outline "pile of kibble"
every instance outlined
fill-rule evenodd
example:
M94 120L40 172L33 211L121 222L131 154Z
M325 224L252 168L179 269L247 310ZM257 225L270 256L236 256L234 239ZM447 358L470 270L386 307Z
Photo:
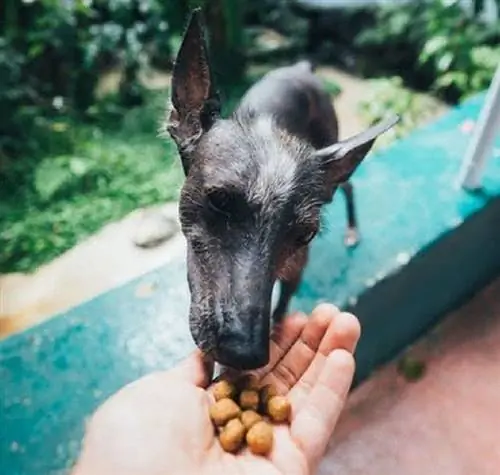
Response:
M251 377L243 377L236 381L221 380L214 384L213 391L215 402L210 408L210 416L215 426L221 447L227 452L235 453L243 447L245 442L251 452L257 455L266 455L271 451L273 444L273 428L270 422L279 423L288 423L290 419L291 406L286 397L277 395L276 389L271 385L259 386L257 380Z

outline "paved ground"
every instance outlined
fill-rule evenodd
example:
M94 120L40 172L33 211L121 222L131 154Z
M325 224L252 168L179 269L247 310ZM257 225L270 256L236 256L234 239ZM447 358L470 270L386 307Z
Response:
M498 442L500 420L500 277L495 282L448 318L443 325L416 345L409 353L426 363L426 371L423 378L413 383L405 381L398 373L396 363L389 365L353 393L339 428L318 475L424 475L492 475L500 473L500 448Z

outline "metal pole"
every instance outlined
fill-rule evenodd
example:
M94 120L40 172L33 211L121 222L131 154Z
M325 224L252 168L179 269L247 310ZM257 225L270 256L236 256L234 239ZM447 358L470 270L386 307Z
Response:
M484 105L479 116L476 129L469 144L459 175L458 184L465 189L473 190L479 188L481 175L493 146L493 141L500 128L500 65L499 65L486 96Z

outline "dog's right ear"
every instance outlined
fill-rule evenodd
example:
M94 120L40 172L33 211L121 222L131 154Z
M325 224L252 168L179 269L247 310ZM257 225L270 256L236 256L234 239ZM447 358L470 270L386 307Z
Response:
M317 151L313 155L321 161L327 173L327 188L347 181L364 159L378 137L396 125L400 121L400 116L393 116L352 137Z
M220 115L220 101L215 89L210 68L206 42L204 36L204 26L201 9L195 9L192 13L178 53L173 71L171 90L171 99L172 107L166 128L178 147L180 153L185 174L187 175L190 165L190 156L202 134L208 130Z

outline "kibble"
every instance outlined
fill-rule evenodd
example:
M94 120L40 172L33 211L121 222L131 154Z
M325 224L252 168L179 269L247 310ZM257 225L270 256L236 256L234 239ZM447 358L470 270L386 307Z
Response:
M219 435L219 441L223 449L227 452L234 453L238 451L241 447L245 438L246 430L242 422L238 419L231 419L222 430Z
M251 428L254 424L262 420L262 416L256 412L252 410L247 410L243 412L242 413L240 417L240 418L244 426L247 430Z
M267 412L268 414L274 422L280 423L289 421L291 410L290 402L283 396L275 396L270 398L267 405Z
M236 389L235 385L230 382L225 380L222 380L214 384L213 389L213 395L216 401L223 399L234 399L236 395Z
M274 436L273 435L273 430L272 425L264 421L260 421L251 427L246 435L246 441L249 448L252 453L258 455L266 455L272 450Z
M240 394L239 400L240 406L243 410L247 409L257 411L259 406L259 393L254 390L243 390Z
M233 378L231 381L221 380L214 384L212 392L216 402L210 407L210 415L223 450L230 453L235 453L246 444L252 453L264 456L272 450L274 434L271 422L278 423L289 422L291 411L290 404L286 397L277 395L276 389L272 384L259 387L258 380L253 376L246 375L238 379Z
M224 426L232 419L238 418L241 414L241 410L239 406L232 399L226 398L218 401L210 407L210 417L216 426Z

